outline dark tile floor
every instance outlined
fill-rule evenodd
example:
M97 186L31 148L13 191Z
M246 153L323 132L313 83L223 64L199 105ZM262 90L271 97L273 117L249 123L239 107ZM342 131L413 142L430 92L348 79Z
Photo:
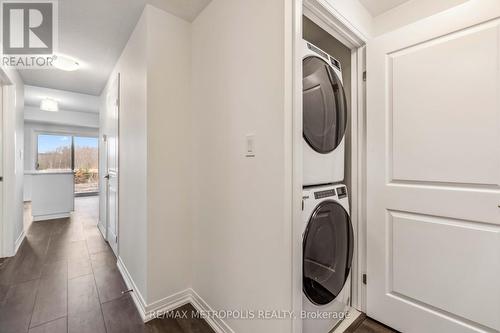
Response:
M87 333L113 332L122 333L156 332L175 333L209 333L213 332L206 322L197 318L175 319L159 319L143 324L130 296L122 293L126 287L116 266L116 258L96 227L98 210L98 197L76 198L74 212L71 218L48 221L34 222L27 233L26 238L15 257L0 261L0 333L57 333L62 332ZM178 310L195 311L189 304Z
M126 287L116 266L116 258L96 227L98 212L98 197L82 197L75 200L75 211L71 218L50 221L34 222L27 233L27 237L14 258L0 259L0 333L57 333L61 332L82 333L150 333L212 333L213 331L205 321L193 317L157 319L144 325L129 294L121 295ZM362 316L345 333L390 333L397 332L364 316ZM196 310L189 304L177 309L183 313L192 314ZM28 205L25 211L28 217L31 213ZM25 225L29 224L29 220L25 219Z
M347 333L398 333L394 330L363 315L357 320L344 332Z

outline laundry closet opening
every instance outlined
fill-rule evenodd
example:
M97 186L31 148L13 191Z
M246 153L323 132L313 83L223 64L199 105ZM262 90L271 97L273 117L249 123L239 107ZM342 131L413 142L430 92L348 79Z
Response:
M365 66L364 41L340 23L338 18L326 15L323 7L315 2L307 2L304 6L301 18L302 34L297 37L296 64L300 63L300 80L296 89L300 87L301 99L296 116L300 113L302 137L299 146L297 133L294 150L302 152L301 165L300 183L302 198L301 220L298 229L302 246L300 250L301 274L301 311L338 313L337 317L324 320L302 320L301 327L302 333L340 331L352 324L364 309L364 298L363 274L365 270L363 226L363 204L364 120L364 89L363 74Z

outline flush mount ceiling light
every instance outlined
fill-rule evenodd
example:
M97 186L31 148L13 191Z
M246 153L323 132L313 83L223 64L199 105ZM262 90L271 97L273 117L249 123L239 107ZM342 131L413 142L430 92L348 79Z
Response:
M59 110L58 102L55 100L50 98L46 98L41 101L40 108L43 111L56 112L60 111Z
M80 66L79 62L72 58L64 55L55 55L54 58L53 62L53 66L58 69L66 71L74 71L78 70Z

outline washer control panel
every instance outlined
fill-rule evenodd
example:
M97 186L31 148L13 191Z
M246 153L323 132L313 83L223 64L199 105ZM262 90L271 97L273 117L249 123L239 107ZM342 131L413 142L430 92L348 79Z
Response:
M335 189L330 189L332 190L328 190L322 191L314 192L315 199L320 199L330 197L335 197L336 195Z

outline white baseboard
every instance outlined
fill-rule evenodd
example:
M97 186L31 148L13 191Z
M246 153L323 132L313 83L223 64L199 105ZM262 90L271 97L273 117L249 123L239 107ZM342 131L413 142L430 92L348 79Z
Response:
M137 288L133 280L120 257L118 259L117 266L126 284L128 289L132 289L131 295L135 305L143 321L147 322L154 319L154 313L165 313L176 309L184 305L189 303L198 311L202 313L214 313L213 309L209 306L207 302L202 299L193 289L189 288L149 304L147 304ZM234 332L225 321L219 318L214 318L214 316L207 316L206 321L216 333L234 333Z
M121 274L128 289L134 290L130 293L134 303L143 321L146 322L146 309L147 305L139 290L135 284L132 278L120 257L118 257L117 266Z
M116 256L118 256L118 239L116 233L108 226L106 235L107 235L106 239L108 243L112 249Z
M186 290L179 292L154 302L147 306L146 321L154 319L154 314L160 314L169 312L174 310L182 306L191 302L191 289L186 289Z
M205 320L211 327L216 333L235 333L226 322L220 318L213 316L208 316ZM191 299L190 303L194 306L196 310L202 313L214 313L214 310L209 306L207 302L200 297L193 289L190 289L191 293Z
M26 236L24 229L16 240L15 243L14 251L14 255L16 255Z
M51 214L45 215L33 216L33 221L41 221L57 219L65 218L69 218L71 215L71 213L58 213L56 214Z
M101 234L106 241L107 241L106 232L106 230L104 224L100 221L102 220L99 220L97 226Z
M361 312L360 312L354 308L350 308L348 312L349 316L340 323L335 329L332 333L342 333L350 327L356 320L361 314Z

